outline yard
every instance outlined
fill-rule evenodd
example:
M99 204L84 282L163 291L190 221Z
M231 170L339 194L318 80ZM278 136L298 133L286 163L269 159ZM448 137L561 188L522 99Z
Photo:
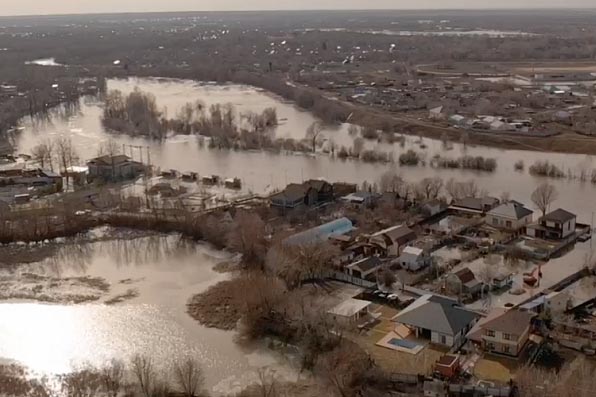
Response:
M384 306L377 306L374 311L381 314L380 321L375 327L354 337L354 340L362 346L372 357L379 366L388 372L392 372L410 374L425 374L430 375L432 371L433 365L440 357L447 353L448 349L435 346L427 345L419 354L412 354L393 350L375 345L378 341L395 328L395 324L390 319L397 314L398 310Z
M498 357L490 355L487 355L477 361L474 368L474 376L479 379L502 383L507 383L510 379L515 377L515 373L521 364L518 361L514 359L503 357Z

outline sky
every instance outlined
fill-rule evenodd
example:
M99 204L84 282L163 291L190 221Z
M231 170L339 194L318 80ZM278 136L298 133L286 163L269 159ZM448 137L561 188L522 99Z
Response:
M324 9L425 9L466 8L569 8L596 7L596 0L501 0L487 3L480 0L329 0L0 0L0 15L33 15L89 13L147 12L178 11L204 11L265 10Z

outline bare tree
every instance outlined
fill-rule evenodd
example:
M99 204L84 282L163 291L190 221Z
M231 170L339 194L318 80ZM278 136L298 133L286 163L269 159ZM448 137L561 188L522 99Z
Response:
M531 200L542 213L542 216L545 216L550 206L558 197L558 193L555 187L547 183L542 183L535 189L531 196Z
M103 388L109 397L117 397L121 390L124 385L124 379L125 369L124 364L120 361L116 360L112 360L108 365L101 369L100 373L100 377Z
M400 187L404 182L403 178L393 171L390 170L383 173L381 176L379 183L380 191L383 193L388 192L397 193Z
M445 189L450 196L455 200L457 200L468 197L478 197L479 193L479 189L475 182L471 180L466 182L460 182L450 179L445 186Z
M203 387L205 378L200 364L194 359L188 356L184 361L176 363L174 370L174 378L177 385L186 397L194 397L198 395Z
M93 369L89 368L86 368L81 370L73 372L62 377L61 382L62 390L64 394L70 397L95 397L98 393L102 385L101 381L101 377L99 373Z
M78 155L74 147L70 138L65 137L61 137L56 141L55 146L57 159L62 171L66 174L66 182L68 186L69 179L68 168L75 164L78 160Z
M108 140L101 143L97 155L99 157L104 156L108 156L111 161L112 175L112 179L115 179L116 175L115 174L115 156L121 153L120 146L116 141L112 139L108 139Z
M53 172L53 151L54 145L50 140L46 140L41 143L35 146L32 150L32 155L33 159L39 163L41 168L44 169L48 166Z
M317 139L321 133L322 132L322 128L321 124L317 122L314 122L307 128L306 133L306 138L310 140L311 141L312 153L316 152L316 147Z
M372 362L368 356L364 352L345 342L333 351L327 354L321 359L320 370L324 378L327 382L333 395L341 397L350 397L362 395L362 387L366 377L367 372L372 368Z
M152 360L145 356L138 354L132 358L131 365L131 369L141 392L144 397L154 397L153 394L157 385L156 378L156 372Z
M260 268L263 266L266 252L265 229L265 224L258 214L251 212L241 211L236 214L234 221L235 225L230 230L228 234L228 247L242 254L243 263L247 266L256 266Z
M417 191L420 196L426 199L436 199L440 194L441 190L443 186L443 179L436 177L432 178L425 178L418 183L417 187Z

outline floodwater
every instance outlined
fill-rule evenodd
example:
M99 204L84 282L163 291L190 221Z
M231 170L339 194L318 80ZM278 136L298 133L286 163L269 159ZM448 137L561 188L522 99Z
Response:
M80 112L68 116L53 117L50 124L38 124L23 120L24 131L16 137L17 151L27 153L43 139L65 135L71 137L81 158L86 159L95 156L101 143L112 137L126 148L126 153L140 161L140 150L129 146L143 146L143 160L147 161L146 148L149 148L151 163L162 168L197 172L201 175L215 174L224 177L240 177L244 188L259 193L311 178L324 178L330 181L344 181L357 183L378 181L385 171L394 170L412 182L427 177L440 177L444 179L475 180L479 187L498 197L504 192L509 192L511 197L532 207L530 195L537 185L547 180L558 188L559 197L554 206L563 207L577 214L579 222L589 222L595 209L596 185L576 180L564 180L546 179L529 175L527 168L537 160L549 160L566 172L578 173L581 169L596 170L596 160L594 156L501 149L457 144L450 144L451 149L445 149L439 140L407 136L405 146L367 141L367 147L392 152L396 161L400 154L409 149L421 151L428 161L436 154L451 157L469 155L491 157L498 159L498 168L494 173L460 170L437 169L429 167L400 167L397 163L383 164L372 164L351 160L343 161L320 153L316 155L292 154L275 154L261 151L241 152L200 148L195 136L175 136L161 142L121 135L112 135L103 130L100 122L101 108L97 101L82 101ZM239 112L260 111L267 107L276 107L281 124L276 131L277 136L303 138L307 127L316 120L312 114L303 111L277 97L248 86L200 84L190 81L158 79L109 80L109 88L130 92L137 86L156 95L158 104L167 108L167 113L173 116L184 103L199 99L207 104L228 102L236 105ZM347 134L347 124L334 128L326 129L323 134L326 139L332 140L339 146L352 144L353 138ZM514 164L520 160L524 161L526 168L524 172L515 171Z
M207 387L216 394L236 392L257 380L257 371L264 368L274 371L282 380L296 380L296 373L287 360L262 346L241 346L234 342L235 333L206 328L199 324L186 313L186 303L189 297L228 277L211 270L215 263L227 259L230 255L193 242L187 242L176 235L147 237L80 243L70 240L52 256L44 261L21 267L18 271L58 277L85 276L102 277L111 284L110 291L97 302L77 305L14 302L0 303L0 358L14 361L26 366L34 375L47 376L62 374L84 365L100 366L114 358L126 360L138 353L151 357L160 369L167 370L175 360L191 355L199 360L205 370ZM108 300L131 289L136 291L137 297L112 305L103 304ZM65 290L71 287L65 282Z
M44 59L39 59L27 62L25 63L28 64L42 66L64 66L56 62L55 58L42 58Z

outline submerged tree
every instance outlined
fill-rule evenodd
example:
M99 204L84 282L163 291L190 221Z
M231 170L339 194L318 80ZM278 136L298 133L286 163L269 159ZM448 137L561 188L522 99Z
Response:
M531 196L531 200L542 213L542 216L545 216L550 206L558 197L558 193L555 187L547 183L542 183L535 189Z

